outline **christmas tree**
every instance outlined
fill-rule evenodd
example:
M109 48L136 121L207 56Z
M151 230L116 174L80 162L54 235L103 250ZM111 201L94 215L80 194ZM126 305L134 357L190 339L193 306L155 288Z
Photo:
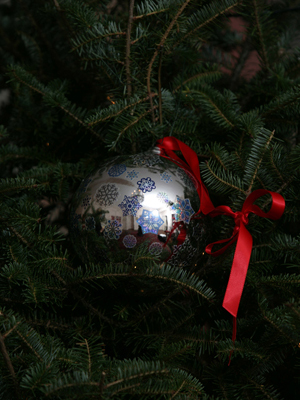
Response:
M298 399L300 390L300 307L299 290L300 150L298 129L300 105L299 1L235 0L208 1L194 0L13 0L0 3L0 88L9 93L9 100L0 110L1 169L0 360L0 400L33 399L243 399ZM236 341L232 341L232 318L222 305L236 246L235 242L217 258L205 252L207 244L231 238L235 223L229 216L200 215L201 233L197 241L197 251L186 262L172 265L141 245L121 262L117 253L83 261L70 234L73 228L70 206L81 181L109 158L121 155L132 156L151 149L159 139L173 137L185 143L197 154L202 178L214 206L228 206L235 212L241 211L245 201L256 189L264 189L283 196L287 205L280 219L263 218L251 212L247 228L253 239L250 263L238 313ZM271 195L257 199L256 203L266 214L271 206Z

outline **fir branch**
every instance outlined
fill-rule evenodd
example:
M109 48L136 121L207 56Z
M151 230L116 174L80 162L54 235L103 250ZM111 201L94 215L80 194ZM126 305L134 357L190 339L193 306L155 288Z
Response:
M256 168L253 175L248 188L246 191L247 196L248 195L251 193L253 185L260 167L261 163L263 159L264 153L267 148L269 145L275 133L275 129L274 131L272 131L269 137L269 138L265 144L264 147L261 152L261 156L256 165Z
M115 36L119 35L124 36L126 35L126 32L118 31L116 32L111 32L101 35L93 37L85 41L84 41L72 48L72 51L76 51L77 50L81 47L87 44L97 40L107 38L105 37Z
M12 379L14 386L17 399L21 399L22 398L21 396L20 389L12 363L4 341L4 337L0 334L0 350L2 354L4 360Z
M159 107L157 106L153 106L152 109L148 110L144 113L139 116L129 123L118 135L118 136L112 144L111 147L111 149L115 149L118 142L126 131L141 120L147 115L152 112ZM153 96L149 96L149 97L151 100Z
M179 85L173 89L172 93L174 94L177 91L182 87L188 83L192 81L197 80L200 78L205 78L203 79L213 76L211 77L215 77L217 73L218 76L221 76L220 75L218 71L204 71L206 72L201 72L192 76L184 81Z
M117 385L124 382L128 380L136 379L137 378L141 378L147 376L153 375L159 373L165 374L169 374L171 372L167 369L161 369L163 370L158 370L150 371L134 375L121 379L111 382L106 385L105 385L104 389Z
M23 341L32 351L35 355L40 361L44 361L42 357L40 355L33 347L29 342L21 333L19 330L16 330L16 332L18 335ZM27 338L30 332L27 332L29 333L27 335L26 334Z
M109 119L113 118L121 114L126 110L130 108L134 107L139 104L149 100L149 96L145 96L147 97L140 99L137 101L131 103L122 108L118 111L114 113L110 113L106 116L102 118L98 118L97 115L95 116L96 120L93 120L93 117L89 117L86 121L86 123L90 126L92 126L105 121ZM152 93L149 95L153 97L157 96L157 93Z
M145 14L141 14L133 17L133 20L136 20L146 17L158 14L169 10L169 8L164 8L166 9L163 9L155 11Z
M213 21L220 16L224 14L228 11L237 6L240 2L240 0L239 0L227 7L222 10L219 11L204 22L192 30L189 30L189 31L184 37L179 40L173 45L172 50L169 51L169 53L175 48L183 41L188 37L193 34L198 30L202 28L208 24Z
M75 115L60 104L56 103L57 106L65 112L71 117L88 130L99 139L103 142L104 140L100 135L87 125ZM29 83L20 78L16 73L17 72L13 69L9 70L14 77L14 78L32 90L40 94L44 97L48 96L47 95L46 93Z
M246 195L246 191L245 191L239 187L232 184L224 180L214 173L214 172L211 168L208 162L206 162L206 166L213 177L216 179L221 183L225 185L242 193L245 195Z
M126 59L125 63L126 67L126 72L127 92L127 96L130 98L132 91L131 81L130 68L130 48L131 44L130 42L132 25L133 21L133 16L134 0L130 0L129 7L129 12L127 29L126 36Z
M269 68L269 62L265 45L263 35L260 21L258 13L258 8L257 1L255 0L253 0L254 10L256 26L257 26L258 33L260 40L262 51L262 58L267 69Z
M160 51L160 50L164 44L175 23L185 8L191 0L186 0L179 10L175 16L167 29L163 35L161 40L154 53L150 62L148 66L147 77L147 86L148 96L150 96L151 92L151 75L153 64ZM152 121L154 125L155 120L154 109L152 99L152 97L150 97L150 102L152 113Z

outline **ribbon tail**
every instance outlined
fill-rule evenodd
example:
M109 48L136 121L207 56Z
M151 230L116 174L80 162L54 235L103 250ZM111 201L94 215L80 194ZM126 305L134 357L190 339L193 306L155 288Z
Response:
M251 254L253 240L251 235L246 228L242 222L240 228L239 235L235 252L231 271L223 302L223 306L232 316L236 318L241 297L246 277Z

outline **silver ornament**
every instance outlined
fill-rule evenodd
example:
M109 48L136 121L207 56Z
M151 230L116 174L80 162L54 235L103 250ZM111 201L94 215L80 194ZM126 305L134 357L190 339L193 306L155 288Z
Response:
M115 157L99 167L83 180L73 199L70 216L70 232L72 241L79 255L83 261L99 262L103 261L124 261L134 252L138 251L142 245L152 255L163 261L169 261L173 265L180 264L180 248L188 249L190 259L192 253L196 251L196 246L192 244L191 235L200 220L194 218L199 208L199 198L196 188L197 183L191 175L171 161L160 156L156 147L155 150L131 156L123 156ZM187 230L186 245L177 243L180 228L173 229L174 223L183 221Z

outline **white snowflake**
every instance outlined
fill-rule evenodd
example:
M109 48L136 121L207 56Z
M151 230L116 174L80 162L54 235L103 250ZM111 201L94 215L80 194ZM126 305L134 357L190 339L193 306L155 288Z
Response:
M100 206L108 206L112 205L114 201L118 198L119 194L118 188L115 184L111 184L107 183L109 184L104 184L100 186L97 190L95 194L95 198L97 202L98 202Z

